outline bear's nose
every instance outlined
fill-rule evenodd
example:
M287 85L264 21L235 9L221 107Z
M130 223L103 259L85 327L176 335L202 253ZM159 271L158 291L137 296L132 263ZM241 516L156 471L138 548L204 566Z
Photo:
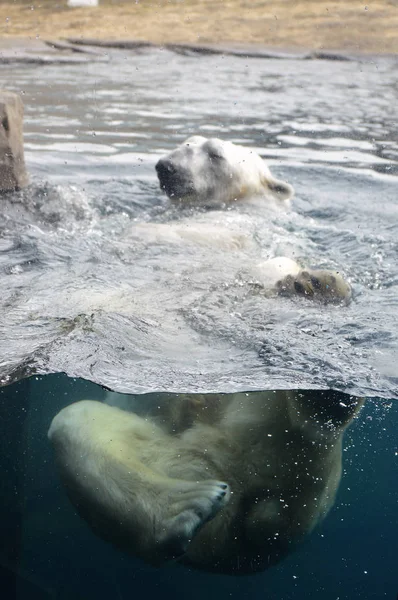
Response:
M167 159L160 159L157 163L155 167L159 178L161 180L169 178L174 175L175 175L176 171L175 167L171 161Z

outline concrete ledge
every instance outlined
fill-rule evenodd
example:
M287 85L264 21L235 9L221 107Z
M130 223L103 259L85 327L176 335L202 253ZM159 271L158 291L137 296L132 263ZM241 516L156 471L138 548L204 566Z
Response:
M74 45L85 46L89 46L109 48L122 49L137 49L151 47L158 47L154 43L142 40L105 40L93 38L77 38L73 37L71 38L67 38L67 42Z
M303 52L297 51L281 51L267 48L256 45L234 44L212 44L168 43L161 45L156 44L142 40L106 40L91 38L68 38L68 42L73 46L87 46L109 48L135 50L139 50L143 48L156 47L166 48L179 54L190 55L227 55L248 58L277 59L290 59L347 61L358 60L360 56L354 56L337 52L325 50Z
M87 63L93 61L107 61L108 57L102 52L93 48L84 48L65 42L46 42L41 40L21 39L0 39L0 64L30 64L34 65Z
M4 90L0 90L0 192L11 191L27 186L28 180L24 159L23 132L23 104L21 99L17 94Z
M108 61L110 57L103 49L110 49L140 52L150 49L162 48L179 54L191 56L219 55L240 57L244 58L306 60L349 61L358 61L365 62L383 58L397 60L397 56L389 54L377 55L358 53L347 53L324 49L304 51L292 49L281 50L256 44L215 44L211 43L205 44L177 43L156 44L151 42L139 39L110 40L93 38L69 37L65 40L39 40L10 38L0 40L0 64L14 64L20 63L41 65L52 64L67 64L86 63L92 61Z
M47 46L53 50L58 50L70 53L76 53L89 55L97 57L104 57L104 53L94 47L89 48L83 46L70 43L65 41L54 40L44 40L44 42Z

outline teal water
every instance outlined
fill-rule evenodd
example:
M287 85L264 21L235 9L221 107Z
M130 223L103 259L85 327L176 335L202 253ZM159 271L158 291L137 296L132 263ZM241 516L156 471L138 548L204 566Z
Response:
M3 475L0 527L2 532L0 547L2 598L9 600L75 599L80 600L141 597L179 600L186 599L199 600L211 593L222 599L317 600L388 599L395 600L398 586L396 567L397 529L396 513L398 497L396 425L398 421L398 403L369 399L359 417L345 436L344 474L335 506L324 522L297 551L281 564L265 573L242 578L208 575L177 566L154 569L137 560L125 556L94 536L87 526L74 511L59 483L46 433L52 418L62 407L81 398L103 399L106 391L93 383L58 375L31 378L1 389L0 396L3 434L0 441L0 468Z

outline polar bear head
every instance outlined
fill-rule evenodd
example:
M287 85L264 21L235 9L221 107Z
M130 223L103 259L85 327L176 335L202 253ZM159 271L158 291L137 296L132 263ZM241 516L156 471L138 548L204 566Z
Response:
M247 148L215 138L208 139L201 136L192 136L168 155L160 159L156 165L156 169L161 187L172 200L204 205L227 203L255 196L263 196L281 201L285 201L291 198L294 192L292 186L274 178L265 163L257 153Z

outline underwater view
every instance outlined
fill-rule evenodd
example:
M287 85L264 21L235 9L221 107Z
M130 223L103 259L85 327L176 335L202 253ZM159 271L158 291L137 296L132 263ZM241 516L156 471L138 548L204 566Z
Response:
M224 598L296 600L397 599L397 516L398 331L396 326L398 277L398 153L396 57L339 61L198 55L148 47L135 51L101 50L101 59L81 64L1 65L2 88L21 94L25 107L24 138L30 186L1 196L0 249L0 400L3 426L0 461L3 477L0 566L5 597L21 600L153 597L202 599L206 594ZM99 495L117 504L107 469L96 474L94 486L83 476L92 436L88 423L117 419L121 408L135 420L142 449L136 458L126 449L127 464L139 473L137 486L144 486L148 464L156 470L170 455L168 478L202 481L204 468L213 487L202 491L207 503L190 505L198 524L164 521L153 546L143 524L153 498L146 488L145 502L130 491L141 539L129 557L123 522L110 519ZM219 138L258 153L272 171L267 181L277 196L294 187L293 199L280 205L263 199L197 206L175 202L158 165L189 137ZM316 301L294 281L295 294L268 293L258 266L275 257L286 257L311 273L333 273L345 281L350 294L341 302ZM100 401L86 404L76 456L65 448L75 434L72 403L82 400ZM301 515L293 536L296 500L303 510L307 483L320 488L308 515ZM224 546L217 547L224 533L205 536L224 516L230 514ZM120 450L99 432L107 448L101 459L104 464ZM242 464L236 483L216 476ZM207 444L200 459L193 435L199 430ZM82 500L84 484L97 491L87 507ZM213 431L229 432L213 445ZM279 518L271 536L267 522ZM268 453L260 461L255 454L259 447ZM166 505L174 494L167 486Z
M358 418L346 433L344 441L342 482L334 505L324 521L299 548L277 566L257 575L237 576L210 574L172 563L159 569L120 552L94 535L74 510L59 481L47 435L48 428L54 415L64 407L83 398L104 400L106 392L97 385L62 375L49 375L44 377L33 377L1 389L0 397L4 428L1 444L1 467L6 476L3 482L1 527L2 533L1 571L3 589L9 591L9 598L27 599L108 598L128 598L132 594L154 597L160 593L167 598L203 598L210 590L222 598L316 599L391 598L395 600L397 587L396 565L397 449L396 425L398 417L398 403L369 398ZM141 402L150 402L155 398L141 397Z

